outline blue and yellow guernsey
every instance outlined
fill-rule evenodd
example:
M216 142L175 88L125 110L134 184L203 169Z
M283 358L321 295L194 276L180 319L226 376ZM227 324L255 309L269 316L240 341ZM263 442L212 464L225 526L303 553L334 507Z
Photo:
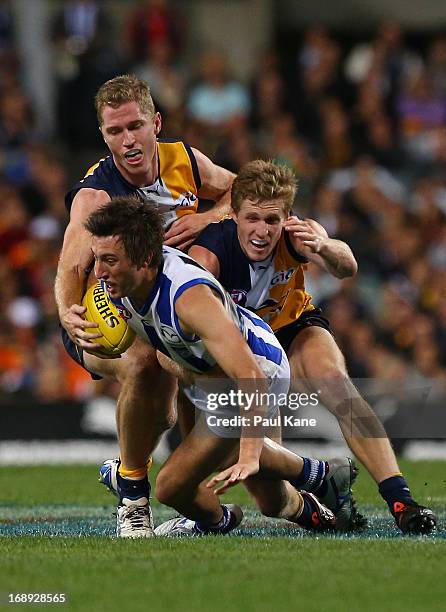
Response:
M121 174L117 168L111 155L102 159L90 168L83 179L74 185L65 198L66 208L70 210L74 198L78 191L84 188L102 190L108 193L111 197L132 195L156 204L163 213L166 227L183 215L196 213L198 205L198 191L201 185L197 163L193 152L189 146L181 141L157 139L158 174L157 179L152 185L137 187L128 182Z
M194 243L214 253L219 261L220 267L219 281L237 304L249 308L270 325L275 332L298 319L301 314L314 309L310 295L305 291L304 276L304 265L309 262L294 250L287 232L283 232L271 256L263 262L251 262L242 250L237 234L237 225L231 218L217 223L212 223L203 230Z

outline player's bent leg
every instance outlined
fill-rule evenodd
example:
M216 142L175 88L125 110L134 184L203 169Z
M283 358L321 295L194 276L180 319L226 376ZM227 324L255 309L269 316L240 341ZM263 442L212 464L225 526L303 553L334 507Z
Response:
M284 479L300 492L305 491L315 495L323 505L333 512L336 518L336 530L346 532L365 528L366 520L357 511L351 488L357 473L352 461L347 458L334 459L327 462L316 459L302 458L266 437L260 458L260 464L259 479Z
M238 506L221 504L215 493L206 487L204 479L214 471L218 465L224 462L227 455L233 452L234 447L238 444L238 440L219 438L213 434L199 421L193 429L162 467L156 480L155 495L160 502L177 510L182 516L162 524L155 531L155 535L173 536L184 535L225 534L234 529L241 521L243 514Z
M150 486L147 475L147 467L148 461L162 433L174 424L175 420L174 400L176 392L176 380L161 369L157 361L155 351L137 338L134 344L120 359L104 360L88 354L84 354L84 363L88 369L106 378L117 380L121 385L117 406L117 424L121 462L106 461L101 467L100 479L108 488L116 491L120 500L117 515L117 535L123 537L150 537L153 533L153 521L149 503L150 495Z
M259 475L248 478L245 482L246 487L255 501L260 511L266 516L288 520L307 530L314 531L334 531L336 524L336 519L333 513L316 499L311 493L297 491L289 482L282 480L265 480Z
M386 502L398 526L405 533L427 533L435 527L436 519L432 511L417 504L413 499L406 481L402 476L391 444L381 423L370 406L360 395L347 373L344 357L330 333L326 330L318 327L308 327L300 332L291 345L288 356L293 380L305 381L308 390L312 390L312 386L316 381L321 401L337 418L346 441L354 454L363 464L378 484L380 493Z

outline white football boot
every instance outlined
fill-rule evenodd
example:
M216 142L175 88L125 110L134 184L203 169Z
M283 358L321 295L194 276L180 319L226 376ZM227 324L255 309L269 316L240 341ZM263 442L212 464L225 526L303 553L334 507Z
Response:
M154 536L154 527L152 514L148 498L142 497L135 500L123 499L121 504L117 509L117 522L116 533L117 537L126 538L149 538Z
M222 527L205 529L199 527L195 521L181 516L169 520L156 527L155 532L155 536L175 537L192 536L215 535L225 535L236 528L241 522L243 518L243 514L242 510L239 506L232 504L223 504L222 507L227 520Z

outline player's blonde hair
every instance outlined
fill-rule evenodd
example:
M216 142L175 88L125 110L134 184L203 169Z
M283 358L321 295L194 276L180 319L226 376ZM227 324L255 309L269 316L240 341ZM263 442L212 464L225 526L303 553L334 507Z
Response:
M231 193L231 207L237 214L240 210L242 202L246 199L255 202L269 201L279 199L283 201L285 212L288 213L292 208L296 194L297 188L297 181L291 169L284 165L275 164L272 160L267 161L259 159L247 163L241 169L233 183Z
M134 75L130 75L126 74L115 77L105 82L99 89L95 97L95 106L99 125L103 124L102 112L105 106L109 105L113 108L117 108L123 104L134 101L138 104L143 114L152 118L155 113L155 108L148 84Z

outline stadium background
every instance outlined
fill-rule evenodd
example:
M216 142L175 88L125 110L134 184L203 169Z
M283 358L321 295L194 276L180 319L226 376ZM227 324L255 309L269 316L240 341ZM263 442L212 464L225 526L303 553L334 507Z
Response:
M102 81L128 70L147 79L164 120L163 137L181 137L233 171L256 156L270 157L292 166L301 181L295 211L319 220L332 234L350 243L361 268L357 279L341 282L312 269L308 274L309 290L328 315L353 377L412 383L424 387L444 382L446 371L446 5L438 1L423 2L422 8L398 1L350 2L294 2L290 0L195 0L176 2L5 0L0 2L0 284L2 315L0 322L0 463L98 461L114 453L114 403L116 388L93 381L65 355L60 339L53 290L58 255L67 218L62 199L67 188L104 153L91 100ZM438 439L428 445L396 437L397 448L410 456L443 456L444 446ZM446 437L432 412L432 438ZM327 422L326 436L335 435Z

